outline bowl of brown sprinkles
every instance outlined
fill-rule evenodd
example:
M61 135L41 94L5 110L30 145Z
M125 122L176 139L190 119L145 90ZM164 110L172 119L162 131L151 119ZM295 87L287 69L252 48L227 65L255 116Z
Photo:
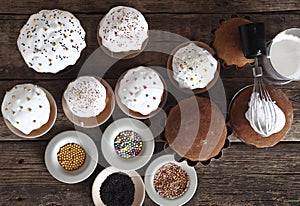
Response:
M181 196L187 191L189 184L189 177L186 171L176 164L171 162L168 163L160 167L156 172L153 179L153 184L156 191L159 195L166 199L173 199L177 198Z
M87 135L81 132L75 131L67 131L60 133L53 137L47 146L44 157L45 159L45 164L49 172L53 177L62 182L72 184L80 182L88 178L92 174L96 167L98 162L98 151L96 146L93 140Z
M196 190L197 186L197 176L196 172L194 168L189 166L186 161L178 162L174 159L174 155L167 154L159 157L151 162L146 171L145 178L144 178L146 190L149 196L156 204L165 206L182 205L188 202L193 196Z
M136 171L127 171L118 169L114 167L110 166L100 172L94 181L92 188L92 197L95 205L98 206L102 205L111 206L121 205L124 206L138 206L142 205L145 197L145 186L141 177Z

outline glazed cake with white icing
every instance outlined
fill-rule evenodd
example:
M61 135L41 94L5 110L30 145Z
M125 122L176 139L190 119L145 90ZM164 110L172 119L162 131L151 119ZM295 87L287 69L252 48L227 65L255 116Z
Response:
M35 85L31 84L20 84L15 86L9 91L5 95L1 108L3 116L6 119L17 129L25 134L30 134L34 130L39 128L48 122L50 114L50 104L47 98L45 93L42 89Z
M148 38L148 24L145 19L143 15L137 10L130 7L118 6L111 9L100 22L98 34L101 39L103 45L112 52L125 52L135 50L140 50L144 41Z
M120 80L120 84L117 93L120 99L122 104L123 104L129 109L133 111L138 112L143 115L147 115L156 110L160 104L164 90L164 86L162 81L158 73L149 67L139 66L139 67L128 70L124 77Z
M74 81L70 83L64 93L64 98L68 107L73 114L79 117L83 117L87 118L96 116L105 109L106 105L106 88L102 85L100 81L94 77L90 76L83 76L78 78Z
M70 65L74 65L80 56L82 50L86 47L85 38L85 31L81 26L79 20L72 14L69 12L56 9L52 10L43 10L35 14L31 15L28 21L21 29L17 42L19 50L28 66L38 72L43 73L56 73L64 69Z
M204 48L202 48L193 43L191 43L186 46L179 49L174 55L172 63L173 77L178 83L180 88L187 88L192 90L194 89L203 88L207 86L214 78L215 73L217 69L218 63L216 59Z

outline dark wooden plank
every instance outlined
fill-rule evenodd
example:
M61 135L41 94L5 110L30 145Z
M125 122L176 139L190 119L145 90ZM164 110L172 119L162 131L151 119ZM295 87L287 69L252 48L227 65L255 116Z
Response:
M26 21L29 15L6 15L0 16L0 43L1 47L0 52L0 70L1 74L0 79L70 79L75 77L80 70L82 65L88 57L98 46L96 38L96 28L99 21L103 15L90 15L80 14L78 16L87 33L86 40L88 45L79 61L71 70L67 70L55 75L49 74L40 74L28 68L17 49L16 41L20 30L22 26ZM148 19L151 30L167 31L192 40L199 40L208 43L214 39L211 30L218 27L220 18L230 18L230 15L214 14L147 14L146 17ZM126 68L140 64L150 65L165 66L170 51L182 41L181 37L177 39L172 35L162 32L152 31L151 34L150 45L145 49L148 51L163 51L166 55L160 53L139 55L135 60L119 61L112 59L104 54L100 54L101 58L101 65L98 65L98 69L104 70L113 65L117 68L121 67ZM293 14L278 15L270 14L253 14L249 16L255 21L261 21L266 23L266 27L267 39L271 39L276 34L282 30L291 27L300 27L299 22L299 14Z
M290 204L295 205L300 204L299 194L300 192L300 175L299 144L294 143L281 143L275 147L266 149L255 149L254 147L243 144L232 144L231 147L223 151L223 155L220 159L212 161L208 166L197 164L196 169L198 176L198 186L197 191L192 200L186 205L258 205L275 205L273 204L285 205ZM83 182L77 184L71 185L61 183L54 179L47 171L44 164L43 155L48 141L42 141L37 144L37 142L2 142L0 145L1 154L0 163L0 205L29 205L33 203L37 205L48 205L52 204L61 205L92 205L91 192L92 183L96 176L103 168L99 165L91 177ZM147 196L144 205L153 205L154 203Z
M231 1L227 0L223 1L213 0L187 0L183 1L177 0L169 1L171 0L159 1L152 0L142 1L135 0L129 1L121 0L117 2L105 0L100 2L89 0L85 1L75 0L70 1L56 0L50 0L42 4L37 0L24 1L20 0L11 1L7 0L2 0L2 5L0 9L0 13L23 14L29 14L45 8L58 8L70 11L76 13L106 13L112 6L125 5L134 7L145 13L197 13L229 13L262 12L287 11L294 11L300 9L300 3L296 0L282 1L278 0L268 1L252 1L250 4L248 0Z
M120 74L129 68L140 65L165 67L168 55L172 49L183 40L162 32L152 32L150 42L145 52L134 59L117 61L100 52L95 57L98 61L93 61L88 64L83 64L98 47L96 36L96 28L99 21L110 8L117 5L126 5L135 7L145 14L151 30L168 31L193 40L200 40L208 43L212 41L214 36L211 31L219 26L219 20L230 18L232 14L237 14L241 17L248 16L254 21L265 22L268 41L277 33L287 28L294 27L300 27L299 22L300 0L278 1L259 1L235 0L228 1L206 0L140 1L135 0L127 1L84 1L74 0L70 1L56 0L41 1L33 0L28 1L18 0L13 1L2 0L0 10L0 100L4 97L5 91L17 83L34 82L48 89L54 96L58 106L58 118L53 128L45 135L32 141L27 141L12 134L4 124L2 115L0 113L0 205L92 205L91 190L93 180L106 164L99 165L94 173L85 181L78 184L70 185L58 182L49 174L44 164L43 156L47 144L51 138L61 131L75 129L88 134L95 140L98 147L100 146L101 134L112 121L125 116L117 106L112 118L102 126L91 129L76 128L65 116L61 107L61 96L66 85L79 74L94 74L102 76L114 87L116 80ZM196 167L198 178L198 188L194 198L186 205L300 205L300 161L299 157L300 125L300 81L280 86L293 103L294 113L294 121L292 127L283 142L272 148L259 149L243 144L233 135L228 138L232 141L231 147L223 151L223 156L218 160L213 160L210 165L204 166L199 163ZM59 8L73 12L80 20L87 33L87 46L79 62L74 66L56 75L37 73L27 67L17 49L16 42L20 29L31 14L46 8ZM216 101L224 112L233 95L241 88L253 82L251 70L222 69L220 80L205 96L209 96ZM156 140L156 152L161 151L164 143L160 134L164 127L165 116L159 115L144 122L155 132ZM187 96L177 91L169 81L164 68L157 68L166 80L170 89L170 95L164 109L166 114L177 101ZM143 205L154 205L147 195Z

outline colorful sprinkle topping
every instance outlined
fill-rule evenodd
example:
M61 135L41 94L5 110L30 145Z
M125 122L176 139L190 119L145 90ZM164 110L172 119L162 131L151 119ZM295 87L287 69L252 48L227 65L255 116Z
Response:
M202 88L206 87L209 82L213 80L215 73L217 69L217 60L205 49L200 47L193 43L191 43L186 46L179 49L174 55L172 63L173 77L178 83L181 88L185 88L192 89Z
M142 48L142 44L148 37L148 24L145 19L143 15L137 10L130 7L118 6L111 9L100 22L99 36L102 40L102 44L112 52L124 52L134 50L138 50Z
M181 196L187 191L189 184L189 177L186 171L181 168L181 167L174 163L167 163L159 168L155 174L154 176L153 183L155 189L157 193L161 196L166 199L173 199L177 198Z
M152 112L158 109L160 102L161 104L162 97L164 90L164 86L162 81L160 77L156 71L149 67L139 66L139 67L128 70L124 76L120 81L120 86L118 90L118 95L121 101L127 108L131 110L139 113L143 115L148 115Z
M134 157L138 155L142 150L143 144L142 139L140 136L140 135L133 131L129 130L125 130L125 131L120 132L117 136L114 141L114 147L117 154L121 157L126 159Z
M88 118L97 116L99 114L105 109L106 105L106 97L107 99L106 89L99 80L94 77L88 76L81 76L74 81L70 83L64 93L64 97L69 108L72 112L76 116Z

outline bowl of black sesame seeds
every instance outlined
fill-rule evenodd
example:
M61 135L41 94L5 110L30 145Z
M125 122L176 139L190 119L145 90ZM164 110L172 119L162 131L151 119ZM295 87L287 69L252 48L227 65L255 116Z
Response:
M95 205L98 206L106 205L107 206L114 206L118 205L127 206L140 206L143 204L145 196L145 186L143 181L140 175L135 171L131 171L121 170L111 166L100 172L94 181L92 188L92 197Z

